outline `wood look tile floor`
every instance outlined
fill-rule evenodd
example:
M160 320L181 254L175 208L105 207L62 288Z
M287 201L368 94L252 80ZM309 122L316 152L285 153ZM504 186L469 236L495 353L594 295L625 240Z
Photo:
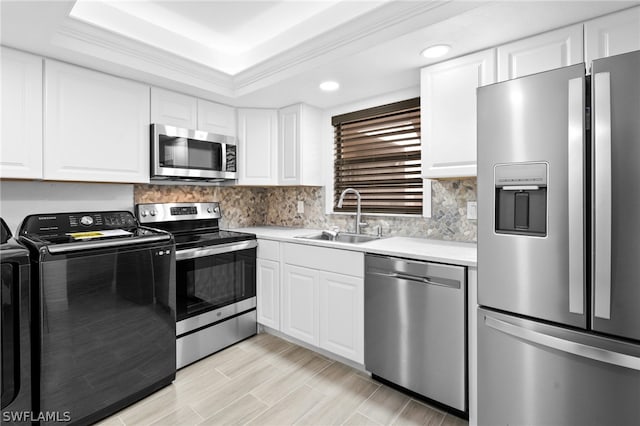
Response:
M152 395L100 422L101 426L146 425L382 425L409 425L458 426L467 425L466 421L432 407L373 380L365 373L269 334L259 334L178 371L175 382Z

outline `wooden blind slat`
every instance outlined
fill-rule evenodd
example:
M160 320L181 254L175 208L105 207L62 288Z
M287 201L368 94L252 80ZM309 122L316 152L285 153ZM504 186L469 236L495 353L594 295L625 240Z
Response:
M361 110L358 121L336 123L334 135L335 139L334 156L334 207L335 211L355 211L356 197L348 194L341 209L336 206L341 192L348 187L353 187L361 193L363 212L372 212L406 214L418 214L422 212L421 152L420 139L421 130L419 105L408 109L405 104L402 109L395 112L386 110L384 114L366 117Z

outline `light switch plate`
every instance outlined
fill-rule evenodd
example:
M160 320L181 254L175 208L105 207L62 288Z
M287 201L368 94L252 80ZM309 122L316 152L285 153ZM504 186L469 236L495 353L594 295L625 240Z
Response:
M304 212L304 201L298 201L297 206L297 213L299 214L303 214Z
M467 219L472 220L477 220L477 201L468 201L467 204Z

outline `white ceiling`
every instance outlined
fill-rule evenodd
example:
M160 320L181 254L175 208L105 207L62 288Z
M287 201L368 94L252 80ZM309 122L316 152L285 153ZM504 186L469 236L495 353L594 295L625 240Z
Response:
M238 106L279 107L302 101L325 109L373 96L413 87L419 85L419 69L423 66L640 4L636 1L533 1L323 0L264 0L260 1L202 0L68 0L26 1L0 0L0 41L4 45L150 83L208 99ZM428 60L418 54L423 48L434 43L449 43L453 48L445 58ZM328 79L339 81L341 90L326 94L318 90L318 83Z

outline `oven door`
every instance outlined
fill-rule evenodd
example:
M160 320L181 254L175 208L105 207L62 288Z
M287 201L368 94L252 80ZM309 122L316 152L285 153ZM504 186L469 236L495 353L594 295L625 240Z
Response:
M256 304L256 240L251 240L183 250L179 250L176 255L177 313L178 322L176 330L177 336L255 308Z

